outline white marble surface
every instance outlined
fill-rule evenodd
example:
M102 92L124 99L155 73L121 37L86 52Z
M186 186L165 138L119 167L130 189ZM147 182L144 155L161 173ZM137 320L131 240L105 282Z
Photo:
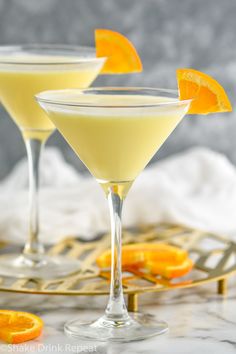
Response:
M43 335L35 341L31 341L14 347L0 343L0 353L21 352L26 353L74 353L127 354L147 354L151 353L170 354L211 354L227 354L236 353L236 304L235 277L232 278L228 296L224 298L215 292L216 286L212 284L193 289L177 290L171 293L152 294L143 296L140 302L140 310L153 314L169 323L170 330L168 334L139 342L126 343L122 344L74 341L66 337L63 332L63 324L69 319L76 316L86 321L90 316L100 316L105 305L105 298L89 299L74 297L44 297L36 295L22 295L1 293L0 300L1 308L24 310L33 312L41 316L45 323Z

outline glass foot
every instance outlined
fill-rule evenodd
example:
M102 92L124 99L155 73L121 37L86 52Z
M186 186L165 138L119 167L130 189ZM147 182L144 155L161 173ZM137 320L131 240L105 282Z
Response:
M41 260L37 262L33 262L22 255L18 254L10 254L0 256L0 276L6 276L18 278L51 279L63 277L75 272L80 269L80 262L75 259L71 259L64 256L43 256Z
M125 321L112 321L106 317L106 315L102 317L94 322L83 323L78 320L73 320L66 323L64 329L66 334L70 337L80 339L88 339L96 341L110 341L125 342L141 340L154 336L166 333L168 330L168 326L166 322L162 321L158 321L152 316L147 314L135 313L129 313L129 318Z

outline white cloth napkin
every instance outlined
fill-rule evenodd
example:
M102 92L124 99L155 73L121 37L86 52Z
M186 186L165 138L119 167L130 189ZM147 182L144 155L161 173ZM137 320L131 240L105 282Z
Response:
M125 226L132 226L139 223L167 222L178 223L218 233L236 235L236 168L229 162L225 156L204 148L195 148L155 163L145 169L137 179L130 191L124 206L123 220ZM79 235L90 239L97 233L107 231L109 227L109 214L104 193L93 178L79 174L72 166L65 162L60 152L53 148L47 148L44 154L42 164L40 202L41 240L47 244L52 244L69 235ZM27 163L25 159L18 163L8 177L0 183L0 240L16 243L24 243L27 236L28 206L28 192Z

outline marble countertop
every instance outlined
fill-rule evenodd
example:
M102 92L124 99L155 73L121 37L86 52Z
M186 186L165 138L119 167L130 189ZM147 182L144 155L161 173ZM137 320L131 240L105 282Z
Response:
M212 283L198 288L179 290L167 293L149 294L141 297L140 310L154 315L158 318L168 322L170 329L169 333L161 336L138 342L126 343L106 343L75 341L66 337L63 331L63 325L67 320L77 316L84 320L101 315L105 305L105 297L93 298L51 296L28 295L1 293L0 298L0 308L15 309L33 312L41 316L45 324L43 335L36 340L19 345L10 346L0 343L0 353L55 353L75 353L126 354L147 354L152 353L169 354L186 353L197 354L202 353L227 354L236 353L236 302L235 279L233 276L227 298L216 294L216 284Z

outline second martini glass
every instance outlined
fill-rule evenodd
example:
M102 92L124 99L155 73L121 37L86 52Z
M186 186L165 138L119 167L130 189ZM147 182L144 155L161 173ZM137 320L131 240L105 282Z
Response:
M7 254L0 257L0 275L33 278L52 278L59 277L78 270L80 262L64 257L46 257L42 243L39 240L38 190L39 186L39 171L40 157L43 145L54 130L54 125L35 101L34 95L40 91L50 89L83 88L88 87L98 75L104 63L105 58L96 58L94 48L50 45L27 45L23 46L0 46L0 100L21 131L26 146L29 168L30 208L29 235L22 254Z
M88 323L82 323L79 319L72 320L65 325L65 330L68 335L77 338L104 341L108 340L117 341L129 341L142 339L166 332L169 326L164 322L155 320L146 315L140 314L128 314L124 300L122 287L121 240L122 232L121 217L123 201L134 180L142 170L188 111L190 100L180 101L176 92L157 89L133 88L100 88L98 89L49 91L36 95L40 104L47 112L52 121L94 176L105 192L109 205L111 224L111 245L112 257L110 295L105 315L98 319Z

